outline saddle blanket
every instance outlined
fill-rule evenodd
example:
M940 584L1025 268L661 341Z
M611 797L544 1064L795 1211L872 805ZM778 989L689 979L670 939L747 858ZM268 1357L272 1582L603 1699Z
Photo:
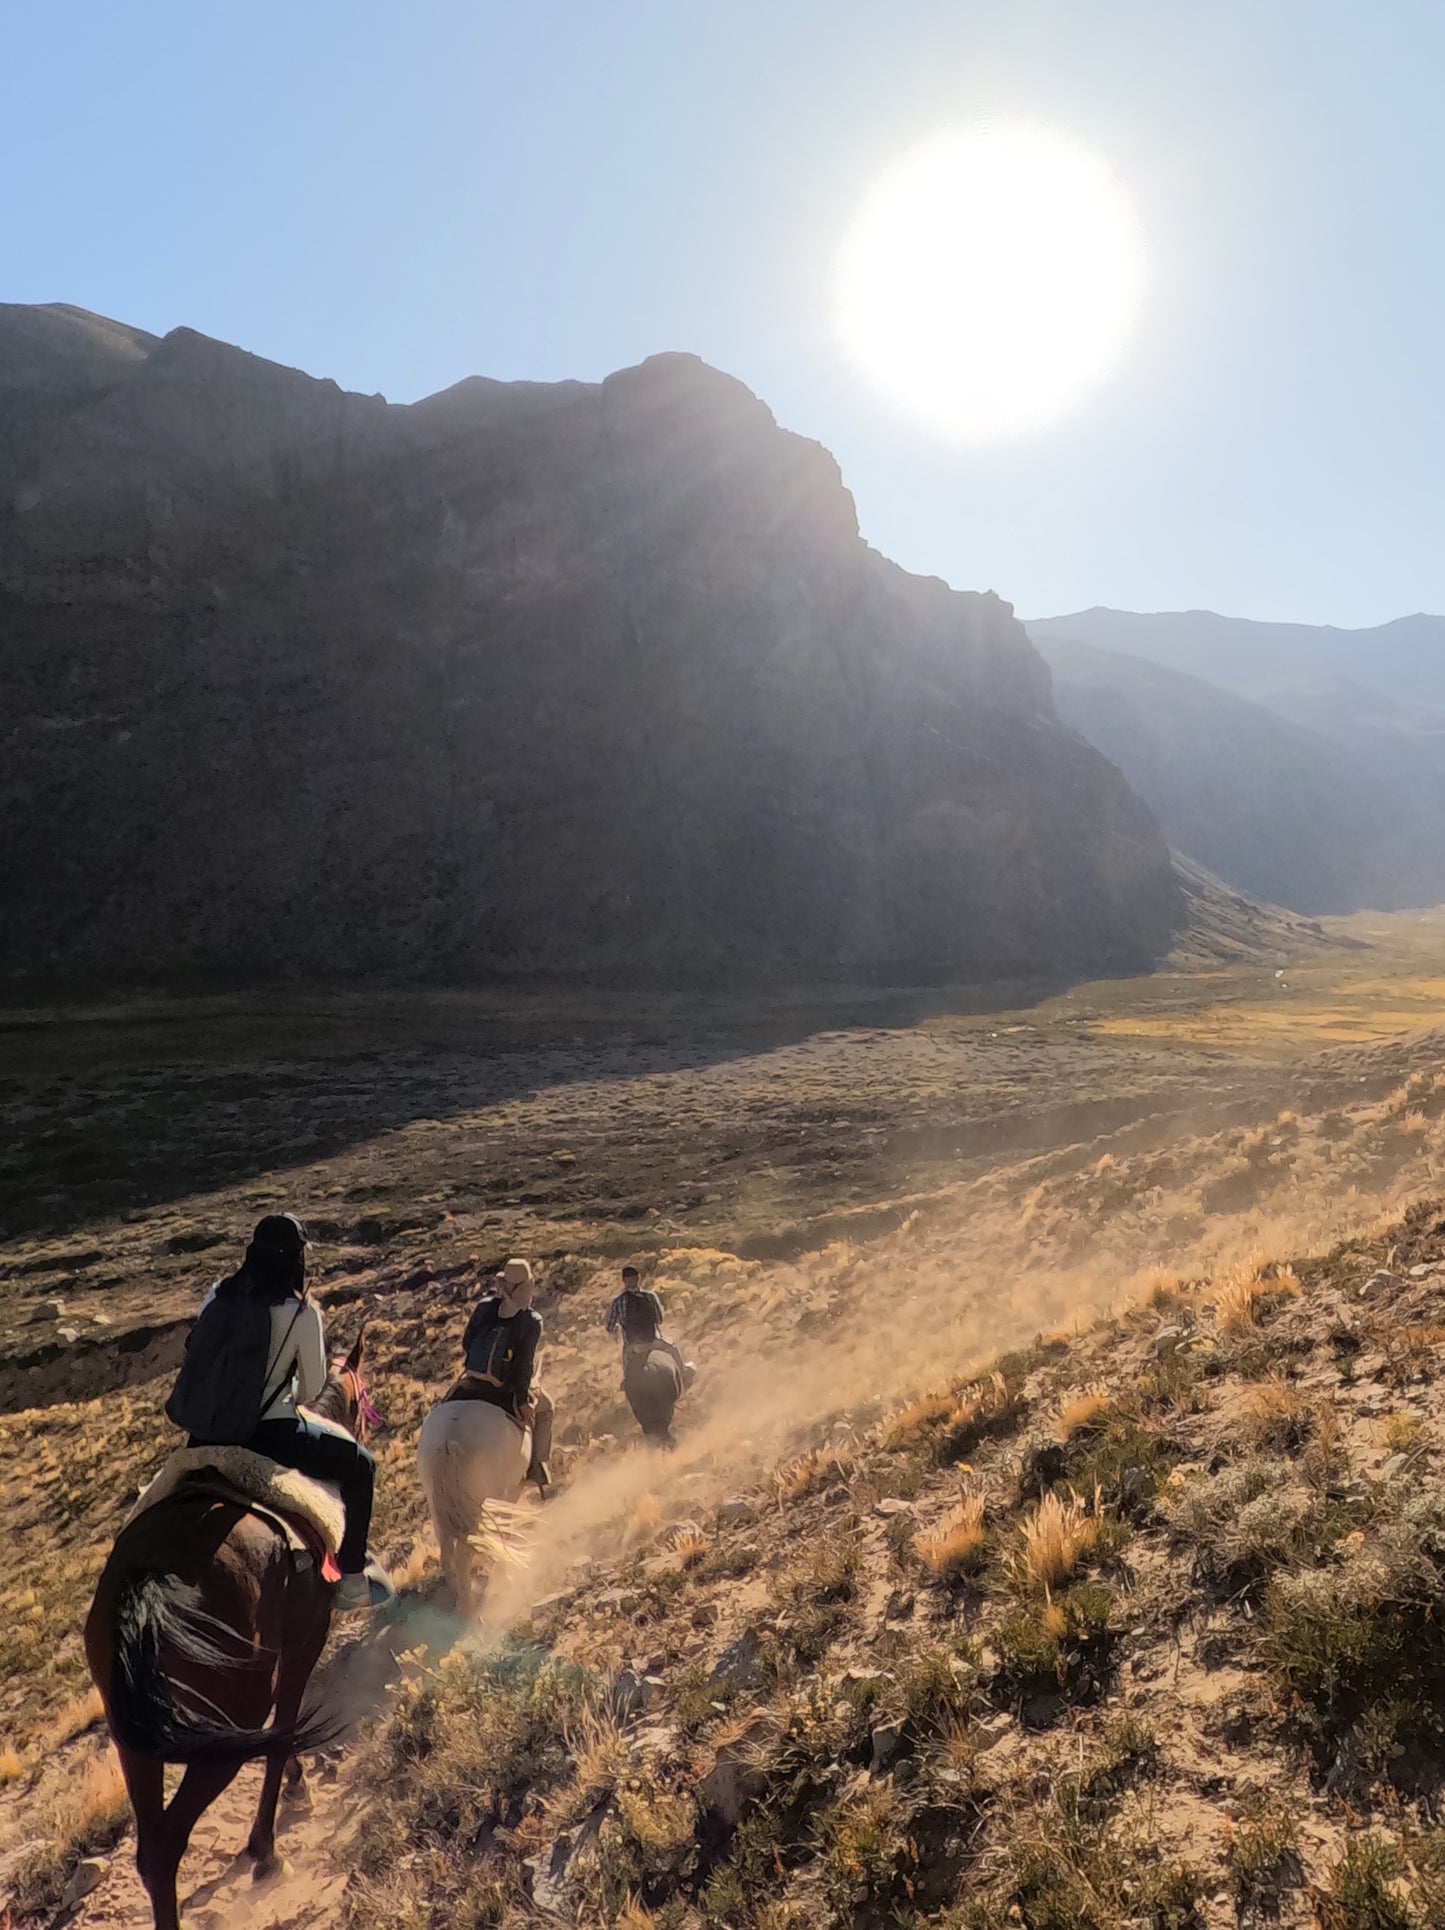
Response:
M313 1540L333 1559L339 1547L344 1527L344 1511L337 1487L307 1476L240 1446L182 1448L173 1452L137 1499L125 1525L175 1492L182 1482L207 1474L215 1475L217 1488L229 1488L277 1523L295 1552L311 1551Z

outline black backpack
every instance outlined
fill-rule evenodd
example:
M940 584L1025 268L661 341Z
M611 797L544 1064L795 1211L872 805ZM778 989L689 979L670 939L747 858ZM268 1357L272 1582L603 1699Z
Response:
M165 1408L167 1417L196 1441L206 1445L245 1445L281 1394L285 1381L263 1402L272 1335L270 1306L248 1294L218 1292L200 1312L188 1339L183 1362ZM292 1317L292 1328L302 1309L299 1302Z

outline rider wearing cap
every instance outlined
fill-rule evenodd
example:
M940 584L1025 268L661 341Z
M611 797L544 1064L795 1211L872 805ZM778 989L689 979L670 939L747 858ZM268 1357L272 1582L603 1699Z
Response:
M389 1586L367 1572L367 1543L374 1496L374 1458L361 1443L297 1410L318 1397L327 1379L327 1354L320 1310L307 1292L305 1262L306 1234L300 1221L290 1213L269 1215L258 1222L240 1268L210 1289L202 1308L214 1298L247 1296L270 1307L271 1339L262 1396L262 1419L245 1445L254 1452L308 1476L337 1485L345 1510L345 1529L336 1555L342 1577L334 1597L335 1608L367 1608L389 1592Z

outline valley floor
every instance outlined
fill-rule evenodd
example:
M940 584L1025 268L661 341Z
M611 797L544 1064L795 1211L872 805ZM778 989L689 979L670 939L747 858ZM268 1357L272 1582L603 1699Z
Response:
M1194 1557L1167 1512L1173 1470L1215 1478L1275 1383L1303 1404L1292 1458L1320 1438L1338 1296L1390 1255L1400 1211L1445 1189L1445 915L1350 920L1296 956L1003 1000L982 1011L940 995L780 1000L768 1011L694 1002L349 994L8 1016L0 1089L0 1542L16 1551L0 1597L0 1888L48 1909L78 1852L120 1827L77 1641L90 1586L124 1506L162 1451L159 1405L196 1301L262 1211L294 1206L316 1231L316 1278L335 1340L369 1319L375 1396L386 1418L377 1542L407 1589L409 1642L444 1633L414 1474L415 1427L448 1376L480 1275L514 1251L542 1264L546 1380L558 1402L562 1494L526 1526L528 1566L497 1579L489 1612L498 1632L575 1663L588 1694L537 1710L536 1805L494 1791L477 1813L496 1903L459 1891L450 1809L405 1810L415 1708L499 1700L486 1656L432 1679L419 1662L376 1738L420 1874L412 1885L349 1851L355 1922L416 1922L525 1920L547 1883L520 1865L584 1824L616 1864L559 1861L562 1908L633 1921L768 1923L736 1836L746 1811L779 1842L800 1924L854 1909L938 1914L906 1842L984 1905L1044 1925L972 1793L939 1818L984 1762L1047 1782L1061 1749L1185 1863L1202 1858L1233 1909L1225 1809L1184 1842L1174 1813L1215 1799L1180 1776L1183 1741L1100 1727L1130 1717L1173 1614L1190 1632L1190 1681L1225 1710L1195 1723L1228 1778L1234 1703L1270 1732L1268 1769L1332 1815L1279 1685L1242 1636L1211 1672L1216 1613L1258 1616L1279 1560L1237 1599L1191 1594ZM1105 1442L1117 1416L1168 1442L1139 1497L1100 1483L1099 1559L1082 1578L1112 1597L1058 1611L1016 1578L1030 1501L1026 1457L1053 1443L1068 1482L1094 1505L1076 1442ZM1431 1464L1434 1339L1394 1365L1389 1327L1433 1328L1434 1288L1406 1277L1352 1322L1380 1397L1339 1418L1351 1478L1372 1482L1391 1451ZM645 1266L702 1373L667 1461L637 1450L601 1319L624 1255ZM794 1732L814 1686L835 1776L794 1814L750 1784L736 1827L717 1824L698 1780ZM546 1763L552 1717L625 1771L591 1796ZM1080 1922L1186 1921L1207 1899L1142 1902L1114 1865L1115 1901ZM764 1675L744 1691L712 1693L718 1653L744 1634L770 1648ZM1148 1393L1159 1329L1188 1335L1189 1390ZM980 1540L956 1569L923 1546L978 1496ZM89 1923L134 1921L123 1851L85 1908ZM897 1721L916 1772L870 1771L875 1730ZM802 1545L854 1549L847 1576L794 1576ZM622 1721L602 1690L624 1667L658 1677ZM1216 1312L1229 1280L1262 1286L1238 1336ZM932 1713L909 1712L910 1643L934 1672ZM664 1821L641 1839L619 1794L630 1774ZM1338 1827L1288 1849L1314 1872L1338 1856ZM1059 1428L1063 1405L1094 1390L1109 1421ZM1340 1772L1329 1798L1370 1806L1370 1778ZM253 1921L311 1920L284 1888ZM1302 1262L1343 1240L1363 1242L1347 1267ZM1006 1615L1039 1667L998 1648ZM308 1893L334 1915L335 1887L311 1869ZM1090 1335L1095 1320L1142 1301L1150 1310ZM1087 1791L1081 1830L1115 1829ZM322 1804L356 1805L347 1771ZM191 1887L217 1876L198 1847Z

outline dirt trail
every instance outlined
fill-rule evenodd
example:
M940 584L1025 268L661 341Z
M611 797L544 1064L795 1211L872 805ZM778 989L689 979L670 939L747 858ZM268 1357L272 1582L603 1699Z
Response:
M283 1803L278 1816L278 1848L288 1865L281 1875L261 1885L253 1882L251 1861L241 1854L253 1820L262 1776L261 1765L249 1765L198 1824L181 1870L181 1913L188 1930L308 1930L311 1925L336 1923L347 1874L333 1862L332 1848L350 1829L362 1803L344 1772L329 1784L312 1777L312 1807L308 1812ZM133 1836L128 1835L115 1851L100 1887L83 1904L79 1917L88 1930L151 1930L150 1904L135 1872Z

